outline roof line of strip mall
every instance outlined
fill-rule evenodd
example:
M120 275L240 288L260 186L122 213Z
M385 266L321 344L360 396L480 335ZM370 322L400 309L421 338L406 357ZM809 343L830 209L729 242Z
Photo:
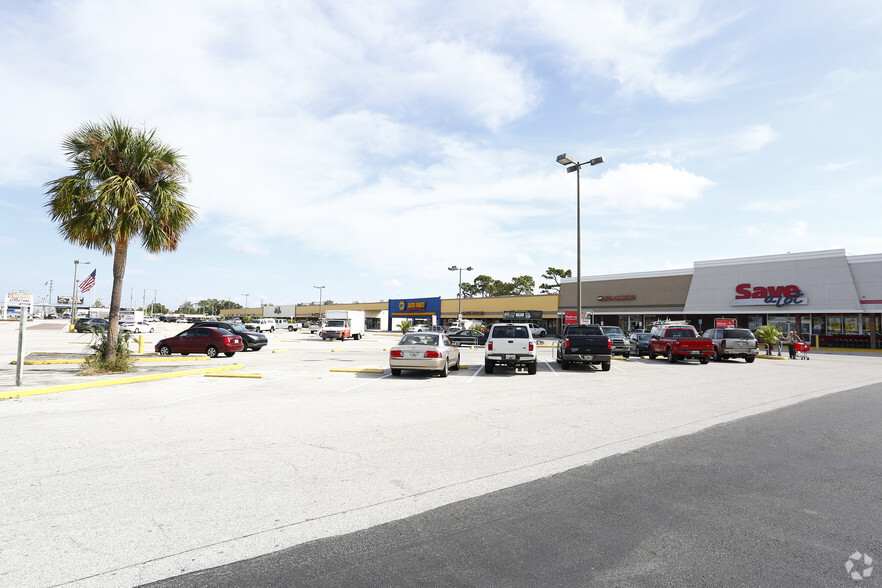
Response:
M66 391L108 386L156 380L191 375L206 374L206 373L240 369L244 367L241 363L232 365L212 368L205 368L158 374L153 374L79 383L21 390L12 392L0 393L0 400L28 396L47 394Z

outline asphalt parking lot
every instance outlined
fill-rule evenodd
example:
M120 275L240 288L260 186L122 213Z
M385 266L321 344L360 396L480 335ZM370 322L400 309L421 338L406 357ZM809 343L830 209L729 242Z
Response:
M256 377L206 377L205 373L23 397L0 402L0 438L6 451L0 476L4 504L11 505L3 530L7 540L0 568L0 585L132 585L259 555L319 538L356 530L536 479L663 440L824 395L882 381L877 357L815 354L810 361L772 360L669 364L660 359L616 360L610 373L583 369L562 372L554 362L552 346L541 348L539 372L534 376L503 369L492 375L483 374L483 349L462 348L462 364L469 366L445 378L412 372L390 378L385 352L399 337L371 332L363 341L325 342L307 333L275 332L264 350L222 358L140 366L138 375L242 366L224 372ZM43 357L80 351L86 338L58 329L27 330L27 350ZM23 390L80 381L71 364L25 365ZM17 323L0 323L0 394L13 392ZM164 332L144 336L149 341L180 332L182 326L161 324Z

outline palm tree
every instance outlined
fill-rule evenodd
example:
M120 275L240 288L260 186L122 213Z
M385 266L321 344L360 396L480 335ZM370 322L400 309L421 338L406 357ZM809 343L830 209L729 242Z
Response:
M61 235L71 243L113 255L113 285L108 318L109 322L106 360L111 361L116 358L119 313L129 242L138 237L146 250L153 253L176 250L182 235L196 219L195 209L183 201L186 191L184 183L188 177L181 153L157 139L154 130L135 128L111 116L109 120L96 123L87 123L64 139L61 146L73 169L70 175L46 183L50 219L58 222Z

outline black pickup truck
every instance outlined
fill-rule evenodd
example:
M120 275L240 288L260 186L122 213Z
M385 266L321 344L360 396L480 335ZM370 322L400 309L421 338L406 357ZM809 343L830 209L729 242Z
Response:
M611 367L612 351L612 344L609 337L603 333L601 326L593 324L583 324L579 325L564 325L557 351L557 361L564 370L569 369L569 363L586 363L590 365L600 364L602 371L609 371Z

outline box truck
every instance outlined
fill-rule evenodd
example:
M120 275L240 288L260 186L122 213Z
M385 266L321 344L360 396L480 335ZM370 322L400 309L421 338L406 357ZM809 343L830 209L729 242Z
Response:
M338 339L342 341L347 338L358 340L364 336L365 328L365 312L352 310L329 310L324 312L323 328L318 332L323 339Z

